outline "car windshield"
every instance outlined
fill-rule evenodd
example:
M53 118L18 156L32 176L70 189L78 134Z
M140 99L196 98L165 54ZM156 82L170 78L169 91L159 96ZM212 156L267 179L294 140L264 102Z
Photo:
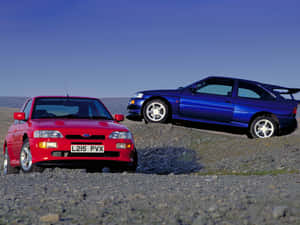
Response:
M96 99L80 98L75 98L67 97L65 98L38 98L35 100L34 107L32 114L32 119L60 118L75 119L98 119L113 120L110 114L104 106L100 101Z

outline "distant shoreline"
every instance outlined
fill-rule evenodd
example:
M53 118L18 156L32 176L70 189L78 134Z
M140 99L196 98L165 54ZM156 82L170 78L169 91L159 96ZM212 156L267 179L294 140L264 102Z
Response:
M130 98L128 97L102 97L104 98L99 97L108 108L110 110L112 114L116 114L118 113L127 115L127 105ZM0 107L3 108L13 108L20 109L28 97L24 97L6 96L0 96ZM300 118L300 103L298 107L297 118Z

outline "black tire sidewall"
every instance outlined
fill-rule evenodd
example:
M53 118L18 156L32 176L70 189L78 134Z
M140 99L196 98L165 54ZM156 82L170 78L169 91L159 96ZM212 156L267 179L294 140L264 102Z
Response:
M143 117L147 122L152 123L166 123L168 119L169 115L169 108L165 101L158 99L155 99L148 101L143 108ZM158 121L154 121L147 117L147 112L146 114L147 107L151 104L156 102L162 104L164 106L166 113L164 117L160 120Z

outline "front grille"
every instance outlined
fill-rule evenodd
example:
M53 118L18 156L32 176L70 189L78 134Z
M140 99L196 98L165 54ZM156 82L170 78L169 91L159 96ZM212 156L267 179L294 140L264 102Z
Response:
M70 139L85 140L105 140L105 136L103 135L93 135L86 137L85 137L81 135L66 135L66 139Z
M120 153L119 152L111 151L107 151L103 153L72 153L68 151L54 151L50 154L55 157L119 157L120 155Z
M100 142L73 142L70 144L75 145L99 145L100 143L100 145L104 143Z

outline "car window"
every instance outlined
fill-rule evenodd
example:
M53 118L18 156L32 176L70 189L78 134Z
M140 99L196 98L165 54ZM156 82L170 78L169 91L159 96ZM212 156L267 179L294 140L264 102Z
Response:
M264 100L273 100L274 98L266 91L262 88L254 84L239 81L238 93L238 97L245 98L255 99Z
M206 94L220 95L227 96L232 96L233 82L232 80L224 79L211 79L207 80L198 84L195 89L195 93Z
M30 111L32 104L32 100L30 99L27 103L24 109L23 110L24 114L25 112L25 120L28 120L30 112Z
M238 92L238 96L241 97L250 98L259 99L262 97L254 91L249 89L243 88L239 88Z
M107 119L111 120L112 118L110 114L101 102L95 99L73 98L36 98L32 119L54 118L87 119Z

